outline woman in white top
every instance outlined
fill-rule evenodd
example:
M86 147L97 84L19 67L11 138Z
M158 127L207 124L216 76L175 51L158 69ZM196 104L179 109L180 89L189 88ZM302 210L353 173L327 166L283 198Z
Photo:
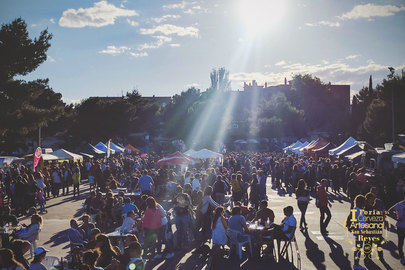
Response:
M31 218L31 224L17 233L17 235L20 239L29 241L31 244L31 257L33 254L33 249L36 248L37 242L39 238L39 233L40 233L43 220L41 216L37 214L34 214Z
M222 246L227 244L228 240L226 234L226 230L228 229L228 225L226 220L224 216L224 209L221 205L215 209L215 213L214 218L212 224L212 239L213 245L218 245Z

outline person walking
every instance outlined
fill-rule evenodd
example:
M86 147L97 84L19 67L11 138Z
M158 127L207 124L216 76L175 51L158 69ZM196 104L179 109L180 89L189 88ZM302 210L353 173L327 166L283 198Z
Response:
M77 192L77 197L78 195L79 197L81 179L81 175L80 170L78 165L74 166L72 174L73 190L73 197L75 197L76 195L76 190Z
M298 183L298 186L296 190L296 195L298 207L301 213L300 224L300 229L307 229L307 224L305 218L306 211L309 203L310 197L309 191L307 187L307 185L304 179L300 179Z
M328 206L332 206L328 199L328 195L327 194L326 189L328 185L328 180L324 179L322 179L320 184L317 189L317 207L319 208L320 212L320 229L322 234L326 234L328 233L327 228L332 216L330 210ZM325 220L325 215L327 216Z

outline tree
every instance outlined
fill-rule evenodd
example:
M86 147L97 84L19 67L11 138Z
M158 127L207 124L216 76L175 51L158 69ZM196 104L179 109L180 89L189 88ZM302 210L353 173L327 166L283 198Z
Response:
M0 66L0 134L4 149L13 149L18 140L22 138L26 139L36 133L39 127L44 127L55 121L63 114L65 105L61 98L61 94L54 92L48 85L48 79L39 79L34 81L16 80L13 78L18 75L22 76L26 75L34 70L47 59L46 53L49 47L52 36L47 30L42 31L39 37L33 40L29 38L26 22L19 18L8 24L1 25L0 34L0 53L1 57Z
M366 109L366 116L363 124L365 131L364 135L370 142L381 143L392 141L392 107L394 101L395 132L396 134L405 132L405 79L404 74L398 75L395 74L395 69L389 67L389 73L386 79L376 86L376 90L368 100L371 100L369 105Z
M0 66L0 81L4 82L12 78L17 75L26 75L34 70L47 59L46 53L49 47L52 36L47 30L43 30L38 38L30 39L25 21L19 18L8 24L3 24L0 31L0 53L1 57Z
M330 83L328 84L323 83L319 78L313 77L308 74L303 75L295 75L291 82L292 86L286 97L291 103L295 107L303 112L306 126L309 130L314 131L318 130L327 131L331 133L336 132L336 130L345 130L345 122L347 122L345 115L341 115L342 110L346 108L339 108L339 102L336 102L330 87Z
M210 91L214 91L212 92L219 91L228 91L230 90L229 71L228 71L223 67L222 67L217 70L215 69L214 68L210 74L211 84L210 88L207 89Z

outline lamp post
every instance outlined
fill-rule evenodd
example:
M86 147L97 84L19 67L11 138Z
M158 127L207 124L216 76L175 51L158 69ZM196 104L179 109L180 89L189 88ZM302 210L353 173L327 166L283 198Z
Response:
M395 91L394 90L394 86L392 86L391 102L392 116L392 144L394 148L395 142L395 111L394 106L395 108L394 101L394 95Z

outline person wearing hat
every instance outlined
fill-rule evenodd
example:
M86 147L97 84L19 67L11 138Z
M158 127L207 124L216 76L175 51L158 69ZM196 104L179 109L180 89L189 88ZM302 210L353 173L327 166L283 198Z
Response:
M46 248L40 246L34 249L34 258L30 265L29 270L47 270L45 266L42 263L46 256L46 252L49 252L49 250L45 249Z

